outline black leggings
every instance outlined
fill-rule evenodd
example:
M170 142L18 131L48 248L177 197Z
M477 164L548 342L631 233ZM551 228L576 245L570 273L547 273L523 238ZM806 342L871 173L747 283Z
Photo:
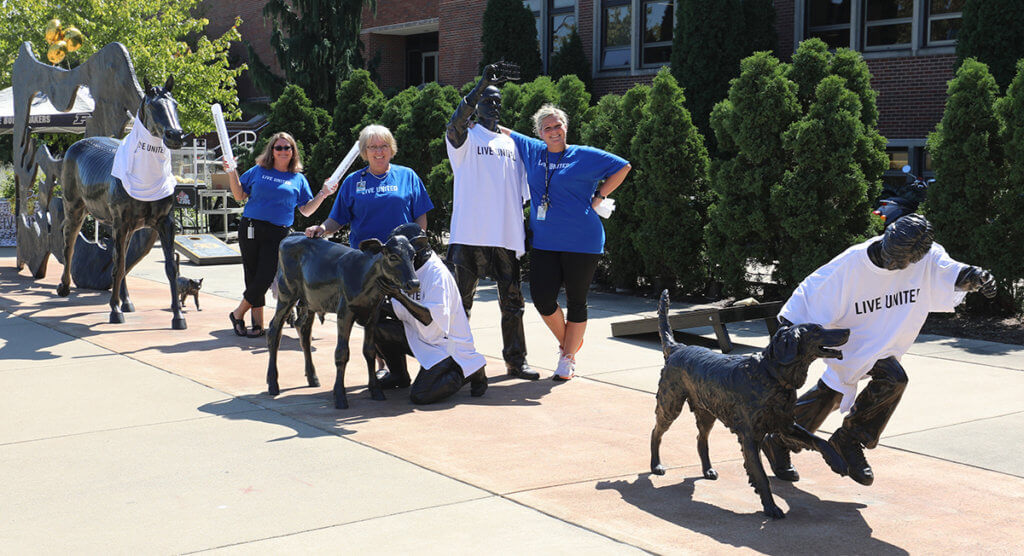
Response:
M242 218L239 225L239 247L243 266L245 286L243 297L252 307L265 307L265 295L277 273L279 244L289 234L289 228L275 225L265 221ZM248 230L251 223L253 230L253 238L248 238Z
M549 316L558 310L557 298L560 289L564 284L566 294L567 306L566 321L578 323L587 321L587 294L601 254L549 251L533 248L530 253L530 285L533 304L542 316Z

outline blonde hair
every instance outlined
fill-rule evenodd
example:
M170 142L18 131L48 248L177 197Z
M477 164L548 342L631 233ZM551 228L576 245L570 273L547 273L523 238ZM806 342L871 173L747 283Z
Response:
M273 148L280 139L286 140L292 146L292 156L289 162L288 172L295 173L302 172L303 166L295 139L288 132L276 132L269 140L264 151L256 159L256 164L264 168L274 169L274 163Z
M368 145L371 139L383 139L390 146L392 157L398 153L397 143L393 135L389 129L382 125L373 124L367 126L361 130L358 140L360 157L365 161L369 161L368 157L366 153Z
M533 127L535 133L539 138L541 130L541 122L547 118L553 116L558 118L565 128L568 128L568 118L565 112L553 104L549 103L542 105L532 117Z

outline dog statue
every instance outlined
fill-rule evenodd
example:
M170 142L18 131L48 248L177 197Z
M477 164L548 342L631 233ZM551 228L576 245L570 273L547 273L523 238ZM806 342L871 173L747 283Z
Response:
M201 310L199 305L198 296L204 278L195 279L179 276L177 278L177 288L181 307L184 312L186 300L189 295L193 296L197 311Z
M697 449L705 479L714 480L719 476L711 465L708 450L708 436L716 420L721 420L739 439L750 484L760 496L765 515L774 519L784 518L784 512L775 504L760 457L761 446L767 434L777 433L787 446L818 450L833 470L842 475L848 474L846 463L836 450L825 440L815 436L795 423L794 416L797 389L806 381L809 366L816 358L842 358L841 351L830 348L843 345L849 338L849 329L826 329L814 323L780 327L763 352L749 356L723 355L702 347L684 345L676 342L667 317L669 298L667 290L662 293L659 305L660 335L666 363L662 371L656 398L656 423L651 435L651 472L658 475L666 474L659 453L662 436L680 414L686 401L695 415L698 430Z

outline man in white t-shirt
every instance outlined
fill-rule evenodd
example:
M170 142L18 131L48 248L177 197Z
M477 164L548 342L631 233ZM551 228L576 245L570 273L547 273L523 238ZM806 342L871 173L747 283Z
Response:
M445 142L454 175L453 210L447 259L453 269L465 312L469 317L479 278L489 276L496 280L501 319L503 358L509 375L536 381L540 375L526 363L526 347L523 323L524 301L521 290L519 258L525 253L525 238L523 204L529 197L524 168L512 139L497 130L500 111L500 91L495 86L512 78L509 74L515 70L506 64L491 64L484 69L482 78L456 109L446 129ZM475 113L476 123L470 121Z
M979 290L989 298L996 294L995 281L987 271L952 260L940 244L934 243L932 226L919 214L909 214L892 223L882 236L851 247L804 279L781 310L779 316L783 323L817 323L828 328L850 328L850 339L843 347L843 359L826 359L827 369L816 385L797 400L795 415L797 423L813 433L836 407L849 414L829 440L848 462L850 476L859 483L870 486L874 475L864 456L862 449L875 447L909 380L899 361L915 340L929 312L950 312L962 301L967 292ZM792 482L800 477L791 463L789 452L773 437L763 444L775 476ZM858 395L858 383L867 376L871 379Z
M390 374L379 377L383 389L409 383L403 360L400 364L390 362L397 356L403 359L406 352L411 353L422 366L410 388L410 399L416 404L427 404L437 402L454 394L467 382L471 384L471 397L481 397L488 387L485 371L486 359L475 350L472 336L454 278L444 263L430 248L426 238L418 224L408 223L395 229L391 235L406 235L416 250L414 265L421 289L410 298L420 305L411 309L420 313L425 307L429 312L430 324L424 325L401 301L403 293L396 290L391 292L391 307L394 317L379 320L375 343L391 366Z

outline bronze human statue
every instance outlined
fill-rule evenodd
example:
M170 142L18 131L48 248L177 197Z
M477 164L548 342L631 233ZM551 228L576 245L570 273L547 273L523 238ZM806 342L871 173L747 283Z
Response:
M501 105L500 84L518 78L518 67L511 63L502 62L485 66L481 79L455 110L446 129L445 137L447 150L454 174L453 211L447 261L452 268L466 315L470 315L479 279L488 276L496 280L501 319L503 355L508 375L536 381L540 375L527 364L525 334L522 320L525 306L520 283L520 258L526 251L522 204L529 196L524 169L513 141L498 130Z
M826 360L827 369L816 385L797 400L795 414L797 423L813 433L836 407L848 413L839 429L834 432L829 441L846 460L851 478L863 485L872 485L874 476L862 449L876 446L908 383L908 377L899 360L914 342L930 311L950 312L969 291L979 291L991 299L996 293L996 283L988 271L953 260L934 239L933 227L923 216L911 213L900 218L886 228L884 235L852 247L804 279L780 312L780 321L787 326L794 322L818 322L829 328L850 328L850 338L843 350L843 358ZM763 446L775 475L782 480L797 481L799 476L791 461L789 451L773 436ZM865 378L870 380L858 393L858 382Z
M375 339L378 352L388 364L390 371L381 381L383 389L407 386L410 381L405 361L406 353L415 356L421 367L410 390L410 398L413 403L426 404L438 402L454 394L465 384L470 384L471 397L481 397L487 389L486 359L475 350L472 336L453 275L446 265L434 254L422 229L413 222L395 228L391 236L406 236L416 249L414 264L421 288L413 296L413 301L421 304L429 311L430 319L425 321L409 309L397 291L393 302L384 304L381 318L378 322Z
M73 261L75 242L87 212L99 220L112 226L114 239L109 323L124 323L123 312L135 311L126 288L125 277L131 269L126 260L130 240L135 231L144 227L152 228L158 232L165 261L165 270L171 293L172 329L186 329L187 324L182 313L176 285L177 275L173 257L175 226L172 211L174 207L174 178L170 175L166 149L181 148L183 135L177 113L177 104L171 94L174 84L173 77L169 77L163 88L145 84L145 93L138 110L132 134L123 141L107 137L90 137L74 143L66 152L61 177L65 210L64 237L64 261ZM139 187L129 177L139 177L138 173L123 174L119 172L118 154L125 147L133 152L124 154L135 173L143 165L138 158L150 152L157 156L156 175ZM71 268L66 263L57 292L62 297L70 294ZM158 237L151 235L142 250L147 253ZM132 137L142 137L135 146L130 143Z

